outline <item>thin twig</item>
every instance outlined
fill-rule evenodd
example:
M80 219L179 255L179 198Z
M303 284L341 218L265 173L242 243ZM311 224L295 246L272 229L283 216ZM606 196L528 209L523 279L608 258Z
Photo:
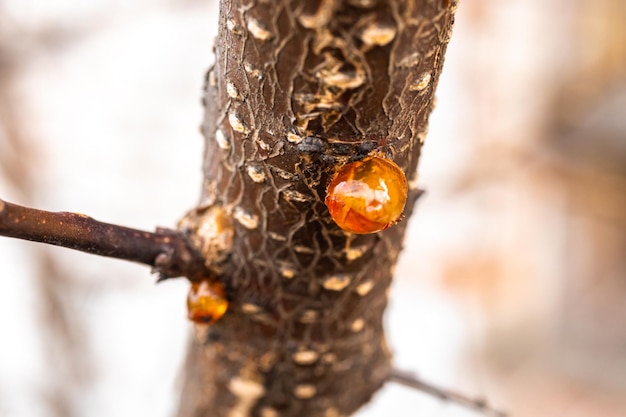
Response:
M69 248L97 255L126 260L152 266L154 271L160 275L159 280L182 276L195 280L208 274L201 255L196 251L183 234L175 230L159 228L154 233L101 222L82 214L66 212L49 212L12 204L0 199L0 236L4 236L45 243Z
M496 417L506 417L507 413L492 408L488 404L485 398L472 398L447 389L437 387L429 383L422 381L418 377L411 373L393 369L389 377L389 381L404 385L408 387L416 389L434 396L444 401L450 401L474 410Z

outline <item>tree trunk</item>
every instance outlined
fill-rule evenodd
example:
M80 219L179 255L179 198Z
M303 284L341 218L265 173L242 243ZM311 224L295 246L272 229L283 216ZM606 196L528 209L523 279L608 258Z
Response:
M415 186L416 169L453 20L456 0L221 0L215 67L207 75L204 103L206 109L202 130L206 140L203 189L200 205L179 223L206 257L209 270L227 287L230 302L227 314L210 328L198 326L188 359L179 417L197 416L326 417L348 416L364 404L389 378L391 367L382 324L392 272L401 248L406 223L419 192ZM342 231L332 220L324 203L327 185L338 166L374 154L390 158L404 170L411 186L403 220L387 230L373 234L357 235Z

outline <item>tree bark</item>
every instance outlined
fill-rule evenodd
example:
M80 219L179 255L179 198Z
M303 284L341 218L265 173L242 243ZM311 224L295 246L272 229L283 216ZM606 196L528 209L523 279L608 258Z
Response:
M454 17L456 0L221 0L215 67L208 72L204 96L205 114L202 130L206 140L203 189L200 205L181 220L180 226L204 255L213 279L220 279L227 288L230 303L228 313L209 329L199 325L189 354L179 416L337 417L350 415L370 399L391 375L390 354L385 341L382 320L393 269L400 251L408 217L420 192L415 186L416 170ZM356 235L344 232L332 221L324 203L326 188L338 166L373 154L390 158L402 168L411 184L403 221L376 234Z

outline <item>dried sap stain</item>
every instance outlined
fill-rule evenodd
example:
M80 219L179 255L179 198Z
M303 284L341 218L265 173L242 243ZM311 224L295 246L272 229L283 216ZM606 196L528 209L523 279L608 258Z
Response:
M407 197L408 189L405 175L398 165L388 159L375 156L371 156L362 160L350 163L342 167L334 176L328 187L325 202L332 218L340 228L346 231L358 234L366 234L378 232L391 226L399 220L403 212Z

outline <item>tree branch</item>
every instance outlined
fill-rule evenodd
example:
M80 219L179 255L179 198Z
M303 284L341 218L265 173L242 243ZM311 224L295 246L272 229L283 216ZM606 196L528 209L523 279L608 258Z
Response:
M471 409L479 411L487 415L498 417L506 417L507 413L491 408L485 399L481 398L471 398L465 395L443 388L438 387L422 380L413 374L407 372L394 369L389 377L389 381L394 382L421 391L439 398L444 401L449 401Z
M140 263L153 267L153 271L159 274L159 281L169 278L185 276L193 280L208 275L201 256L181 232L159 227L154 233L101 222L82 214L66 212L51 212L25 207L0 200L0 235L66 247L92 254Z

